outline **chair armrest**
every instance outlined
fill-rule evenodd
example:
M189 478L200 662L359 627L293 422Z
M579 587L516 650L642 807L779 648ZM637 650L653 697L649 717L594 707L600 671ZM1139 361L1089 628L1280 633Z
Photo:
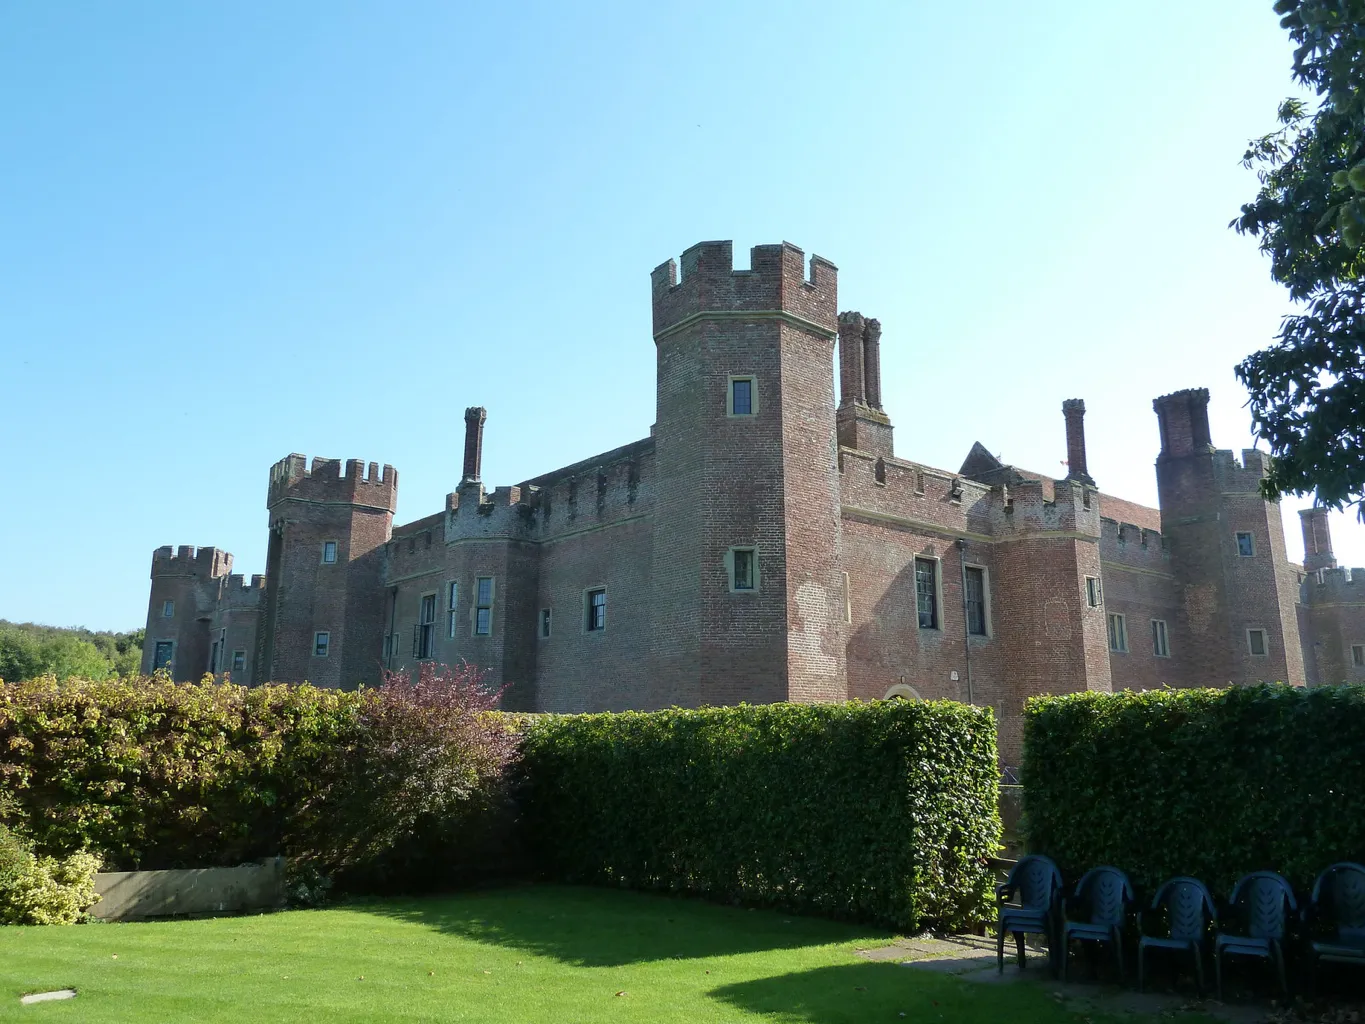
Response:
M1006 883L998 883L995 888L995 894L998 902L1003 903L1007 902L1013 893L1013 887Z

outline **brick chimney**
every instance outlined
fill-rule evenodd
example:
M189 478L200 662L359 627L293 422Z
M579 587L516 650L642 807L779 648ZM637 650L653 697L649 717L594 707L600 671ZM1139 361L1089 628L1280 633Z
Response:
M477 482L480 478L483 431L487 413L484 407L471 407L466 409L465 416L466 430L462 482Z
M1161 440L1160 458L1178 458L1198 454L1207 454L1212 448L1208 413L1209 393L1207 389L1188 389L1154 399L1153 406L1158 417Z
M881 325L878 319L868 319L865 323L864 346L864 385L867 405L874 409L881 410L882 406L880 371L880 345Z
M1304 569L1309 572L1314 572L1320 569L1336 567L1336 560L1333 554L1328 517L1328 510L1322 506L1299 510L1304 546Z
M859 312L845 312L838 315L838 336L840 383L840 406L848 406L866 404L864 385L864 336L866 320Z
M1083 399L1068 399L1063 402L1062 409L1065 420L1067 445L1068 477L1094 487L1094 482L1088 472L1084 426L1085 405Z

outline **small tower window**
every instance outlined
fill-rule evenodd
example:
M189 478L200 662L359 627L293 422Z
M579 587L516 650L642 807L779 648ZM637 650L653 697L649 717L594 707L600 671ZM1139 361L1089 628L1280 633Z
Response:
M939 625L938 612L938 583L937 560L929 558L916 557L914 563L918 624L920 628L937 629Z
M744 417L756 415L757 409L755 379L751 376L730 376L729 381L729 387L727 405L727 415L734 417Z
M1109 614L1108 619L1108 626L1109 648L1111 652L1122 653L1127 653L1128 647L1125 616L1121 614Z
M540 614L540 632L539 634L542 639L551 637L551 609L543 608Z
M1239 557L1254 557L1254 542L1252 533L1248 532L1237 532L1236 539Z
M233 650L231 658L231 672L236 673L243 672L245 667L245 650Z
M967 628L970 635L984 636L988 635L986 607L986 595L985 568L968 565L965 570L965 599L967 615Z
M330 634L326 631L320 631L315 633L315 639L313 656L318 657L327 657L329 652L330 640Z
M756 549L752 547L734 547L729 550L727 558L731 592L751 592L758 590L758 566Z
M448 583L447 634L449 639L454 639L456 635L458 595L458 583L453 581Z
M420 598L419 619L415 639L415 648L414 655L418 660L430 659L434 653L434 624L436 620L436 608L437 594L425 594Z
M1154 656L1164 658L1169 656L1169 650L1167 624L1165 621L1153 619L1151 623L1152 629L1153 651Z
M169 669L172 665L174 649L174 641L157 641L154 650L153 671L159 671L163 669Z
M1353 666L1358 667L1365 667L1365 645L1353 645L1351 649L1352 661Z
M166 618L172 618L174 615L174 609L175 605L173 600L165 600L163 603L162 616Z
M324 541L322 549L322 562L325 564L334 564L337 560L337 541Z
M494 581L492 577L477 577L476 582L476 604L474 612L474 631L476 635L490 635L493 610L494 594Z
M1102 600L1102 592L1099 578L1087 576L1085 577L1086 597L1088 606L1094 608L1099 607Z
M588 591L586 595L586 630L590 632L599 632L605 630L605 619L607 596L606 590L602 588Z
M1257 657L1267 656L1268 651L1268 643L1265 629L1248 629L1247 634L1249 655Z

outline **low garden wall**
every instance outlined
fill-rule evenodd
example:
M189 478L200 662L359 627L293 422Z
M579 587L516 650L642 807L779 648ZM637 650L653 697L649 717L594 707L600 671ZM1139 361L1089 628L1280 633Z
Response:
M1365 787L1360 784L1365 750L1365 686L1306 688L1267 686L1032 697L1025 710L1023 775L1024 831L1028 850L1050 855L1072 883L1089 867L1110 863L1127 872L1134 883L1149 892L1167 878L1185 873L1200 878L1216 892L1228 892L1237 878L1251 870L1275 869L1299 888L1306 889L1320 870L1339 860L1365 860Z
M102 872L95 875L94 887L101 900L90 909L90 915L103 920L135 920L153 917L230 913L280 908L285 902L285 858L272 858L260 863L227 868L214 868L124 872Z

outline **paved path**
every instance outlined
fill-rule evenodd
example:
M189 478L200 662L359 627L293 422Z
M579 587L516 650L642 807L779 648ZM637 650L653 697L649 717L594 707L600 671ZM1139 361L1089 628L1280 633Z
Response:
M1028 981L1049 987L1055 999L1075 1011L1097 1010L1112 1013L1128 1012L1156 1016L1182 1011L1199 1012L1235 1024L1261 1024L1268 1019L1269 1006L1225 1004L1212 1000L1197 1001L1192 993L1139 993L1134 989L1089 981L1089 966L1082 960L1071 965L1073 981L1062 983L1048 973L1046 949L1037 945L1026 948L1026 969L1021 971L1013 954L1013 942L1008 942L1004 973L997 973L995 938L971 935L931 936L927 935L899 939L889 946L860 950L860 955L872 961L895 961L913 969L953 975L977 984L1006 984Z

